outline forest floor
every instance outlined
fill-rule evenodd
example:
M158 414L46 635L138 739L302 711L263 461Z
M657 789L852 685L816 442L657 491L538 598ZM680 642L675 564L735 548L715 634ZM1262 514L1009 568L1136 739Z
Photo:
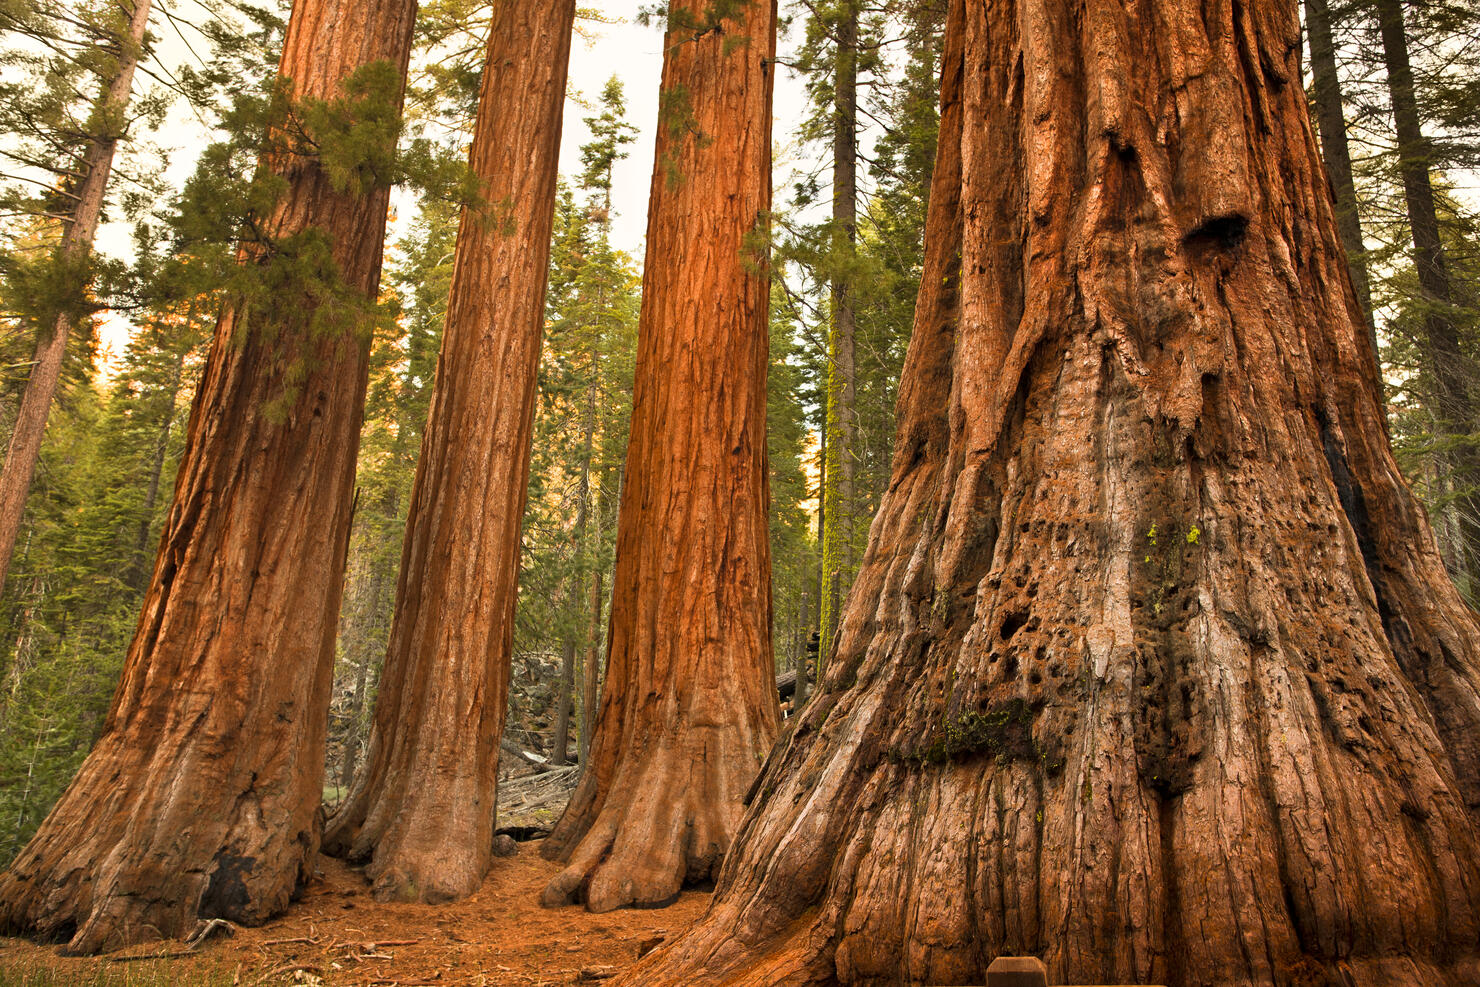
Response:
M436 906L376 902L363 876L341 861L320 856L318 875L287 913L259 929L238 929L229 937L218 936L194 952L177 943L157 943L91 959L62 958L54 947L0 937L0 984L4 987L206 985L318 984L369 987L473 987L535 987L602 982L661 940L677 934L698 918L710 897L706 891L686 891L674 905L660 910L623 910L597 916L577 907L548 910L539 905L540 892L561 867L538 856L538 842L528 842L515 857L498 859L480 891L459 903Z
M193 951L176 942L148 944L98 958L62 958L55 947L0 936L0 987L267 987L290 984L356 987L548 987L601 983L661 941L677 934L698 919L710 897L707 891L685 891L675 904L660 910L621 910L596 916L577 906L547 911L539 903L541 891L562 866L541 858L538 839L518 843L517 855L496 859L480 891L459 902L436 906L375 901L362 874L342 861L320 855L315 877L286 913L259 929L229 927ZM559 816L579 776L576 768L532 770L517 763L499 779L499 826L512 834L544 834Z

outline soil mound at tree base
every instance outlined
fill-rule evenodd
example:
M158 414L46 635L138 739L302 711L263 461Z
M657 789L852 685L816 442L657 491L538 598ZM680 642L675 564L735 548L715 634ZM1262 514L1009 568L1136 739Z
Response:
M481 889L465 900L442 906L375 902L364 876L340 860L319 856L315 878L289 912L259 929L239 929L229 938L217 937L190 955L163 959L134 959L186 951L180 942L155 943L96 958L59 957L55 948L17 939L0 938L0 984L51 985L220 985L293 984L466 987L536 987L595 982L581 977L584 970L596 975L618 972L635 961L639 948L678 934L696 920L708 902L708 891L686 891L667 909L592 914L580 907L546 910L539 905L540 892L561 867L540 857L537 843L522 843L516 856L497 860Z

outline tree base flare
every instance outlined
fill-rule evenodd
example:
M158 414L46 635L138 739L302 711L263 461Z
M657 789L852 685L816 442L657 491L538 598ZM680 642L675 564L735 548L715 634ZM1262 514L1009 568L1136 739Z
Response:
M310 878L318 838L313 810L298 811L294 829L292 808L272 804L250 789L248 778L211 778L198 762L190 784L199 788L187 797L170 781L183 773L163 766L153 783L140 790L120 787L120 777L149 778L148 768L128 764L142 759L139 747L105 736L32 841L0 879L0 928L63 943L63 955L86 956L152 941L184 938L203 920L222 919L245 926L259 926L284 911ZM263 827L264 817L291 823L287 826Z
M402 810L393 821L385 819L383 810L361 826L353 826L353 813L342 812L331 819L324 838L324 853L362 867L376 900L436 905L460 900L477 891L487 874L491 858L492 820L464 819L456 826L453 813L426 813L412 799L396 804Z
M716 780L728 779L739 784L713 789L702 776L703 754L683 748L656 755L632 773L641 776L629 785L619 780L599 803L591 773L577 789L557 829L541 848L542 856L568 865L547 885L540 902L551 909L578 903L597 913L623 908L663 908L675 902L683 888L713 880L740 820L740 802L749 779L730 771L716 773Z

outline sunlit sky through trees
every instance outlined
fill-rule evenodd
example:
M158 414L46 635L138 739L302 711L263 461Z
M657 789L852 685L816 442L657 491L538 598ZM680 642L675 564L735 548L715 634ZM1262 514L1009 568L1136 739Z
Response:
M642 263L662 60L662 32L656 24L645 26L637 22L641 0L610 0L583 5L596 10L611 23L582 20L573 46L561 152L561 175L570 177L580 172L579 146L591 138L582 118L596 113L595 104L606 81L615 74L624 83L629 121L640 129L628 157L616 165L613 190L615 211L612 243ZM784 201L799 169L815 170L826 148L799 148L793 135L805 111L802 83L790 69L782 68L778 75L773 132L776 154L774 181L777 203ZM169 183L176 188L192 173L198 153L208 141L208 117L178 100L163 128L151 138L157 147L141 144L138 152L152 155L163 149ZM149 28L157 37L156 58L166 69L192 62L209 47L184 28L184 36L156 15ZM114 257L131 257L130 222L120 216L100 230L96 245L101 252ZM126 315L106 315L102 335L103 346L116 358L132 328ZM394 217L387 239L392 243L416 214L412 195L400 190L393 196ZM800 26L778 40L781 61L789 61L787 53L800 41Z

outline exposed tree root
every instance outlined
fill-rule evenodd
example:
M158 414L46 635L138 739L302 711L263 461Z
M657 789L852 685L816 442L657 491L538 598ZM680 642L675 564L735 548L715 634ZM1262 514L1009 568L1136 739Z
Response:
M541 850L547 858L563 860L568 866L547 886L541 901L547 908L582 902L594 913L626 907L662 907L674 901L683 887L713 879L737 828L742 810L741 801L757 766L752 758L739 770L717 770L712 757L705 757L701 745L686 743L651 751L638 764L624 764L597 810L593 784L579 786L566 813L574 821L579 815L592 818L581 837L572 840L574 825L564 821Z

